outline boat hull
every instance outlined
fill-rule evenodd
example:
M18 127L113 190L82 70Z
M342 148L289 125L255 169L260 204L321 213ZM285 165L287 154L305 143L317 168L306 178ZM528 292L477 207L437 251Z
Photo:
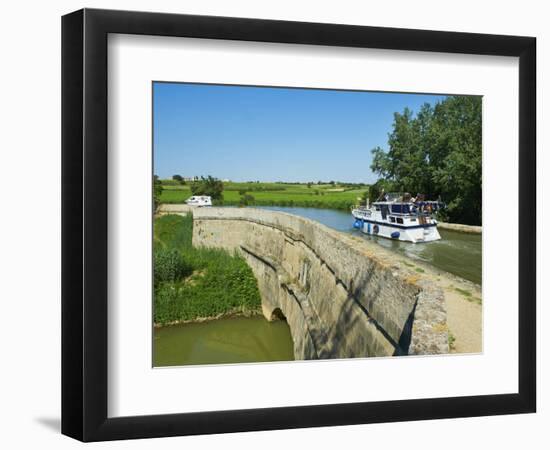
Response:
M356 228L360 229L365 234L384 237L390 239L415 243L428 242L439 240L442 239L435 224L421 225L413 227L398 227L387 224L365 220L361 218L356 218Z

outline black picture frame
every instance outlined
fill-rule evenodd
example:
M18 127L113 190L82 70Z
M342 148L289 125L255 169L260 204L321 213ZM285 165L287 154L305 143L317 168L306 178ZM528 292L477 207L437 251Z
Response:
M536 406L536 73L536 38L530 37L461 33L251 19L84 9L62 17L62 433L83 441L91 441L341 425L535 412ZM507 394L288 407L107 418L108 387L107 370L107 256L108 252L107 207L107 38L110 33L200 38L436 52L519 57L519 218L519 289L518 293L519 361L519 392Z

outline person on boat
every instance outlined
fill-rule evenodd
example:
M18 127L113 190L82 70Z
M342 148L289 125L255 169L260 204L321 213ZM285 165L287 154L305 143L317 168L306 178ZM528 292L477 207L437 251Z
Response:
M385 192L385 190L384 188L382 189L377 201L387 201L388 199L388 198Z

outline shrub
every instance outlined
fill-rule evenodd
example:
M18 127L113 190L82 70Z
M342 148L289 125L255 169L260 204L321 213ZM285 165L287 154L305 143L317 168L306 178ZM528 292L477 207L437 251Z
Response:
M239 205L242 206L246 206L251 205L255 203L255 197L249 194L245 194L243 195L242 195L239 201Z
M183 260L178 250L159 247L160 248L155 248L154 257L154 278L155 286L158 286L162 282L174 282L191 273L191 269Z
M160 203L160 198L162 194L163 190L162 183L156 174L155 176L154 174L153 181L153 207L155 212Z

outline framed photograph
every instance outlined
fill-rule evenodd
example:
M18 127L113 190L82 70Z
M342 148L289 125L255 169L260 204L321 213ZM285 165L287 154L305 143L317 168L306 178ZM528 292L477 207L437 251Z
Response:
M83 441L123 439L536 412L536 179L536 38L327 24L84 9L63 17L62 24L62 433Z

